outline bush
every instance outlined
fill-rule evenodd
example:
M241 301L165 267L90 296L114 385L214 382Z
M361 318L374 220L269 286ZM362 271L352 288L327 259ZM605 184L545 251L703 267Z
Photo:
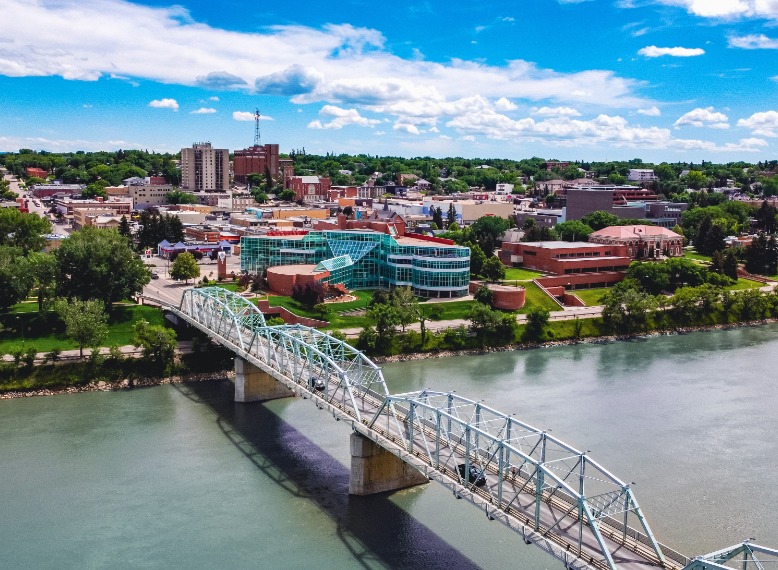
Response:
M476 291L474 295L474 300L485 305L490 306L493 304L494 298L494 293L489 287L485 285L481 285Z

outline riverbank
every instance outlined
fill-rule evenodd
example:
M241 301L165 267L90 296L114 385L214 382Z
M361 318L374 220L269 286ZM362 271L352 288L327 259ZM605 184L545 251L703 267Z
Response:
M641 334L595 336L578 339L553 340L536 344L514 344L497 347L488 347L481 349L445 350L434 352L421 352L384 356L375 356L370 358L377 364L418 361L428 359L438 359L456 356L474 356L495 353L537 349L580 344L600 344L664 336L680 335L695 332L736 329L778 323L778 319L765 319L756 321L677 328L673 330L657 331ZM86 384L46 388L31 388L23 390L13 390L0 393L0 400L9 399L103 391L114 391L156 386L173 383L218 381L234 377L234 371L230 369L205 372L196 372L165 377L150 377L130 379L126 378L113 381L95 380Z
M124 390L156 386L167 384L185 382L203 382L227 379L234 376L234 371L229 370L204 373L195 373L156 378L142 378L131 381L127 379L116 381L97 380L80 386L66 386L59 388L20 390L0 393L0 400L7 399L82 393L88 392Z
M371 356L371 360L378 364L397 362L415 361L427 359L435 359L456 356L466 356L535 349L582 344L601 344L662 336L671 336L698 332L733 329L778 323L778 319L762 319L764 320L722 324L702 325L687 327L682 327L671 330L654 331L640 334L610 335L588 337L577 339L551 340L546 342L533 344L516 343L497 347L488 347L480 349L447 350L432 352L421 352L401 354L386 356Z

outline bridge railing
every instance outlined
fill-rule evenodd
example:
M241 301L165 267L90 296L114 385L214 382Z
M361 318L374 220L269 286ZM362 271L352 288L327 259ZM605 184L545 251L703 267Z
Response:
M613 557L619 546L635 540L628 532L631 523L643 529L641 534L649 539L642 555L664 565L664 553L654 537L629 485L621 481L584 453L542 431L484 405L452 393L424 391L389 396L369 425L401 439L408 452L424 458L431 467L455 478L473 491L484 494L497 508L530 516L535 529L556 535L568 545L573 544L581 554L585 552L601 557L606 567L616 568ZM621 525L609 524L621 520Z
M186 290L176 312L208 333L231 345L238 355L255 360L262 366L310 390L320 380L325 383L319 395L329 403L339 407L361 422L366 411L370 415L388 393L381 369L351 345L315 329L301 325L288 325L268 326L260 310L250 301L218 287ZM371 394L380 394L379 400Z

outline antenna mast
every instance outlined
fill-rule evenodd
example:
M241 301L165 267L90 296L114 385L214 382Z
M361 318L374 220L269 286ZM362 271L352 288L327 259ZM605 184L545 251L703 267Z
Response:
M260 123L260 113L258 109L256 109L254 114L255 122L254 146L261 146Z

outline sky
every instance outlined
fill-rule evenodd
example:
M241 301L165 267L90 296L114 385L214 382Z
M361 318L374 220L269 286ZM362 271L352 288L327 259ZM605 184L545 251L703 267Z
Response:
M172 153L201 140L232 150L254 144L254 110L259 109L262 143L278 143L282 152L303 149L310 153L521 159L537 156L549 159L599 161L640 158L647 162L758 161L778 159L778 0L621 0L425 1L247 2L243 0L183 0L175 5L165 0L0 0L3 28L0 38L0 152L29 148L54 152L132 149Z

